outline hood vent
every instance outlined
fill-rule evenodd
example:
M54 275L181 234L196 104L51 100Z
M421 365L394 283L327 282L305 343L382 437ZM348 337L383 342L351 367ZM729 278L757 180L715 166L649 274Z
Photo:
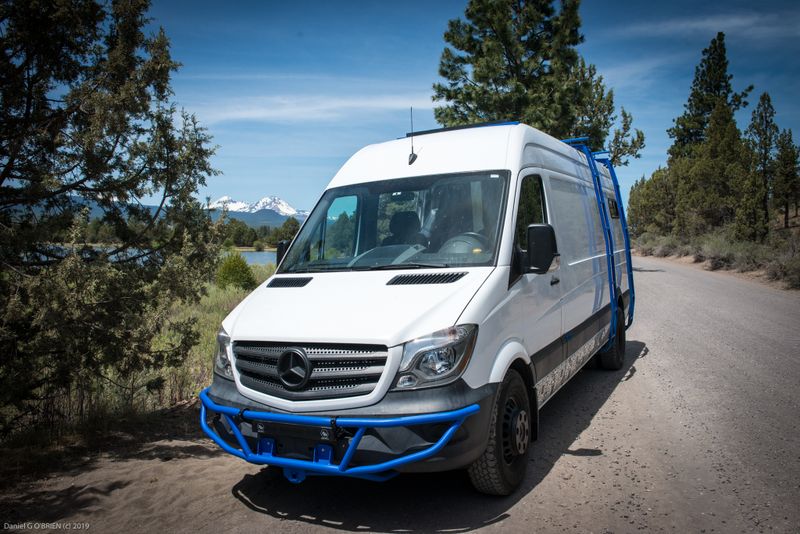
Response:
M467 272L451 272L447 273L414 274L404 275L397 275L388 282L387 285L413 285L436 284L446 284L455 282L465 276Z
M273 278L266 287L288 288L305 287L312 279L312 277L282 277L278 278Z

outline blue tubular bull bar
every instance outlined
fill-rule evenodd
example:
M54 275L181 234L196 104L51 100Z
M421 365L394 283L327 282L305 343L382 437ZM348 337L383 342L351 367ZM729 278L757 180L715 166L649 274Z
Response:
M241 410L215 403L209 396L207 387L199 396L201 401L200 420L201 426L206 435L227 452L255 464L267 464L283 468L285 477L293 483L302 482L308 474L323 475L348 476L383 481L395 476L397 467L428 458L437 453L448 443L465 419L479 411L479 404L473 404L457 410L427 414L382 418L326 417ZM337 428L356 429L339 464L333 463L333 449L331 445L319 444L314 449L313 461L277 456L273 439L259 437L257 451L253 452L239 429L234 416L245 420L321 427L328 427L333 422ZM449 422L450 426L437 441L428 448L376 464L349 467L361 440L368 428L400 427ZM209 427L206 421L208 410L224 416L239 446L238 449L228 443Z

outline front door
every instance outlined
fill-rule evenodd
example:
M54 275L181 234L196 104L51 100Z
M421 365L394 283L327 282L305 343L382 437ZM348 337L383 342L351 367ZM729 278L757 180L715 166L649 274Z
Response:
M514 304L514 315L521 324L519 331L525 333L524 345L531 356L537 382L541 382L544 378L561 364L564 358L562 336L561 287L559 277L560 271L557 259L547 274L525 273L523 267L527 244L527 225L549 222L545 183L539 174L523 171L519 178L513 253L509 288L511 300Z

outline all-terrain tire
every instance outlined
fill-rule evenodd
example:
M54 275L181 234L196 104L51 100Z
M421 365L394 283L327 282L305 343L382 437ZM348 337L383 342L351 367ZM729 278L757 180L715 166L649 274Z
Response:
M475 489L481 493L504 496L513 493L521 484L526 474L530 450L531 432L531 423L535 418L530 413L529 397L524 382L518 372L511 368L504 379L494 405L490 424L488 445L484 453L468 469L469 476ZM518 411L523 409L527 415L527 426L523 429L521 424L510 425L509 418L520 420L525 416ZM527 440L524 452L520 454L514 445L520 442L520 438Z
M616 332L614 342L611 348L606 351L599 353L599 361L601 369L612 370L620 370L624 364L626 345L626 335L624 311L619 306L616 312Z

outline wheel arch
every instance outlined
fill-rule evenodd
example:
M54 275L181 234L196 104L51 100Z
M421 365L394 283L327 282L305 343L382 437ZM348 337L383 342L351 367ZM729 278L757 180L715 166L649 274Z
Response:
M535 379L533 370L531 364L527 364L521 359L517 359L511 364L510 368L518 372L522 378L529 396L529 414L531 414L532 423L531 428L531 441L536 441L538 438L538 425L539 421L538 402L535 385Z
M490 382L502 382L507 374L509 369L513 369L519 373L523 380L529 395L529 411L533 420L531 436L533 440L538 439L538 425L539 421L538 402L535 385L536 381L535 372L530 357L522 344L516 340L512 340L503 345L499 352L491 372Z

